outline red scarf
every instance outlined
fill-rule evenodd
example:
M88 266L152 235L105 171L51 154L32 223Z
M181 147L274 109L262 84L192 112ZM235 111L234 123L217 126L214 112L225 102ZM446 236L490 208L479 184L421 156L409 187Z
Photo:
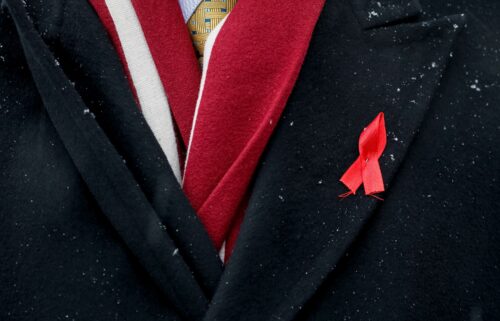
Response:
M305 4L296 0L263 1L259 0L239 0L218 35L211 54L195 127L189 151L183 186L185 192L216 247L220 248L226 240L226 260L233 249L246 206L251 179L266 145L280 117L297 78L308 48L313 30L325 0L311 0ZM194 103L197 93L193 94L199 83L199 73L190 40L177 1L133 0L134 5L167 94L175 119L186 143L194 112ZM107 20L103 0L91 0L120 52L120 47L112 25Z
M138 18L161 80L168 97L168 102L185 146L187 146L199 89L201 73L188 30L185 25L179 5L177 0L131 0ZM90 0L90 1L108 32L128 75L129 80L131 79L127 66L127 62L116 30L112 19L104 0ZM134 86L132 82L131 86L134 91Z

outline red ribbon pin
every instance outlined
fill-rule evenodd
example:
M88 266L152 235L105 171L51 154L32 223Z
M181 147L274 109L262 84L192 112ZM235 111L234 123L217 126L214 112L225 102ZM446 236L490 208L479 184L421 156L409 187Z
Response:
M358 145L359 151L359 156L343 175L340 180L350 190L339 197L346 197L355 194L360 185L364 185L365 194L380 199L376 194L384 191L384 185L380 166L378 161L384 151L386 144L386 133L384 113L380 112L376 117L363 131L360 136Z

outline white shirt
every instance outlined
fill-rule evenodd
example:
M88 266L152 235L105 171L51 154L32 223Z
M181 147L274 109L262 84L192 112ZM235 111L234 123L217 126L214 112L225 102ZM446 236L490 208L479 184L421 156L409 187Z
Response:
M184 19L186 23L202 0L178 0Z

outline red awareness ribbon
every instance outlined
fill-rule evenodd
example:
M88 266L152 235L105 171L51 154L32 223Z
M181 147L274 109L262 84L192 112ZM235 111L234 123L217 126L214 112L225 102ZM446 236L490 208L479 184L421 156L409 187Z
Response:
M339 196L343 198L355 194L360 185L364 185L365 194L380 199L376 194L384 191L384 186L379 160L386 146L386 133L384 113L380 112L376 117L363 131L360 136L358 145L359 149L359 156L343 175L340 180L350 191Z

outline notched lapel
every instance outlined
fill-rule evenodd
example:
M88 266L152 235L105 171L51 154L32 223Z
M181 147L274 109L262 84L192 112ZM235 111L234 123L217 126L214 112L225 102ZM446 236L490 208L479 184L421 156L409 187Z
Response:
M360 233L369 219L384 203L359 193L341 201L337 196L347 190L338 180L358 155L357 144L361 131L380 111L385 113L388 136L387 147L380 161L387 192L383 197L390 198L390 187L422 123L450 56L454 40L464 24L464 16L451 16L432 21L409 23L403 19L419 5L415 1L408 11L388 10L384 15L403 24L364 25L359 23L359 10L339 1L328 1L315 31L309 52L297 83L256 177L254 189L236 247L207 314L204 320L263 320L262 315L270 319L290 321L295 317L327 277L335 277L332 273L341 258L345 257L350 246Z
M354 0L352 4L353 10L359 22L364 29L372 28L399 22L405 19L417 18L421 13L422 9L418 0L388 0L384 1L372 0Z
M465 23L465 15L453 15L434 20L368 30L362 37L377 55L373 57L372 65L377 65L376 61L382 63L378 72L378 84L373 84L372 91L364 91L362 95L370 95L372 98L369 109L373 109L377 106L386 113L386 117L388 141L385 151L381 158L384 180L388 189L397 170L404 159L414 137L418 132L432 101L434 93L438 86L447 64L452 55L452 46L454 41ZM393 57L391 61L383 62L388 57Z
M123 240L159 287L173 306L177 308L180 315L189 320L200 320L206 311L208 300L206 295L196 281L182 256L177 254L177 247L168 234L162 222L134 178L121 157L67 77L36 29L22 2L15 0L4 0L6 6L14 20L29 68L48 114L62 141L77 168L102 210Z

